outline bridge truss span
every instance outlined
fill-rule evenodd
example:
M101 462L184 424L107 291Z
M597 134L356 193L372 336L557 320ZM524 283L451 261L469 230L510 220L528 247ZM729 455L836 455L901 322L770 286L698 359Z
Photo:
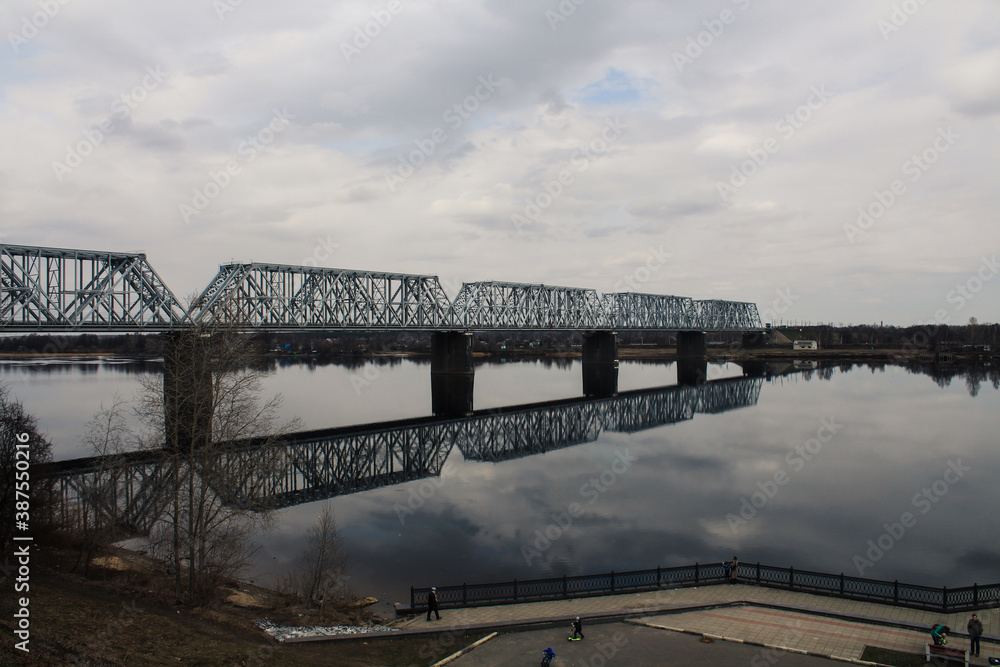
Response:
M591 289L573 288L532 284L489 281L464 283L452 306L452 318L456 325L471 330L519 330L542 329L579 330L608 329L610 325L596 291Z
M700 327L699 312L692 298L686 297L625 292L604 294L602 298L602 306L609 320L615 329L624 330L690 330Z
M704 300L695 302L698 310L698 320L703 331L746 331L763 330L760 317L755 303L749 302L738 302L719 300Z
M0 244L0 331L166 331L182 326L186 315L183 307L149 264L143 253L121 253Z
M450 303L436 276L408 275L298 266L250 263L224 265L210 285L191 306L191 321L195 324L205 324L225 318L242 326L273 331L384 330L440 330L452 326L449 317Z

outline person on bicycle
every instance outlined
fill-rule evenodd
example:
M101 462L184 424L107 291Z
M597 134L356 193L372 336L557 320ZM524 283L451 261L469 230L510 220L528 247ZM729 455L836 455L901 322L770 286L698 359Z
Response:
M947 625L937 624L932 627L931 634L935 646L942 646L948 644L946 637L947 633L951 631Z

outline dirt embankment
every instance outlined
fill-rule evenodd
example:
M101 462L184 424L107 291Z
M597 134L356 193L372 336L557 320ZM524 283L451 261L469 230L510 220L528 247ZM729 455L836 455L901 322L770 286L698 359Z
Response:
M384 621L349 603L320 615L301 606L290 596L240 582L221 588L215 602L199 608L180 604L173 594L173 581L156 561L124 550L106 549L93 560L86 577L72 571L78 553L74 547L35 544L32 554L30 589L25 595L30 599L30 653L13 648L15 595L0 595L0 628L7 639L0 647L0 664L42 666L79 664L100 666L169 665L310 665L358 666L431 664L479 638L480 634L457 638L446 644L430 639L376 639L284 645L270 638L254 622L263 617L281 625L371 625ZM13 588L10 575L0 572L1 586Z

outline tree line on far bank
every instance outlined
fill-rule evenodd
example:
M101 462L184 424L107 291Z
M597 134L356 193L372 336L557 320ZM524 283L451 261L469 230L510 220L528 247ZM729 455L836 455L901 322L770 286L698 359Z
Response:
M970 322L962 325L916 325L904 327L875 324L816 324L774 327L788 338L816 340L823 349L870 347L937 349L942 345L990 345L995 351L1000 345L1000 323L980 323L971 317ZM398 352L430 353L430 333L385 333L332 332L317 334L253 334L245 337L266 355L301 355L348 358ZM164 336L156 334L101 335L87 334L56 336L33 334L0 338L0 353L67 354L85 354L102 353L127 356L158 357L163 355ZM540 331L519 332L476 332L476 351L502 353L510 350L567 351L579 350L582 338L578 332ZM676 345L676 335L671 332L640 332L618 331L620 346L669 347ZM711 341L722 343L738 343L742 339L739 333L711 334Z

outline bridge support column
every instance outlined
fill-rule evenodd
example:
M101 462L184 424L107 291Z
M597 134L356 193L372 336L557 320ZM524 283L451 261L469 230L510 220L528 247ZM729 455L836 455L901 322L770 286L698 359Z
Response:
M431 342L431 354L432 358L431 369L432 374L473 375L474 369L472 353L473 347L473 334L466 332L433 332Z
M167 334L164 347L163 384L165 446L169 449L190 451L210 444L212 436L213 390L212 340L209 336L190 331Z
M707 336L705 332L693 331L678 331L677 348L677 355L678 359L685 358L698 358L703 359L707 358Z
M680 386L697 386L705 383L707 378L707 359L703 358L699 359L697 358L688 357L677 359L677 381Z
M609 398L617 395L618 365L588 364L583 366L583 394L588 397Z
M583 370L583 392L585 396L608 397L617 395L618 365L618 353L617 334L613 331L599 331L584 335L582 352Z
M599 331L584 335L583 348L583 364L612 365L618 365L618 348L616 331Z
M432 412L435 416L450 417L460 417L471 415L474 410L473 394L474 384L474 374L454 374L432 373L431 380Z
M743 370L743 377L765 377L767 374L767 368L768 362L761 360L746 360L739 363Z

